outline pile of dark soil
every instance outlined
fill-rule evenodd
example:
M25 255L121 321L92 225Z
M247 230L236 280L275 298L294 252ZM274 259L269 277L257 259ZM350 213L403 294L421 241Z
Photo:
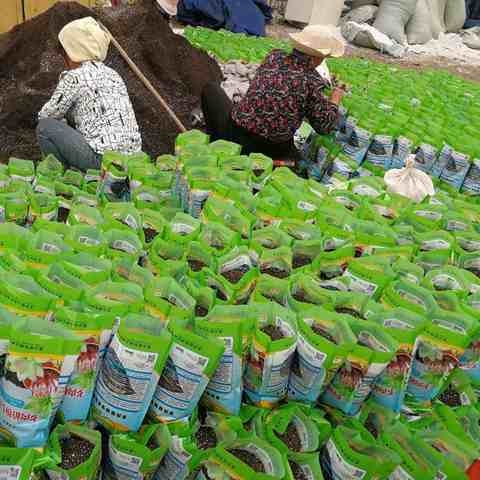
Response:
M199 97L204 86L208 81L221 81L221 72L215 61L193 47L183 38L175 34L156 8L152 0L138 0L135 6L117 10L93 11L74 2L58 3L46 12L18 26L0 38L0 160L12 156L32 159L39 158L40 154L35 137L35 130L38 112L54 91L64 66L58 47L58 34L63 26L73 20L91 15L104 23L134 61L188 128L190 110L199 105ZM144 140L143 149L151 155L172 152L175 138L178 133L176 126L126 64L112 44L106 63L120 74L127 84Z

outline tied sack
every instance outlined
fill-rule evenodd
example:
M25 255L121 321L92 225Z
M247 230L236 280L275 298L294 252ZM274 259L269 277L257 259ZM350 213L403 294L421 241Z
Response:
M392 169L385 174L384 179L387 189L391 193L395 193L406 197L414 201L419 202L423 200L427 196L433 196L435 192L432 181L427 174L415 168L414 167L414 157L410 156L407 160L405 169Z

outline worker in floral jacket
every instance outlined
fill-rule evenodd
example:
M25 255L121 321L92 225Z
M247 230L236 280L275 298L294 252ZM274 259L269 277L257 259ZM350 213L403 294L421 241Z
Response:
M86 17L69 23L61 31L59 35L60 48L65 62L66 70L61 74L59 82L50 100L43 106L38 116L37 138L43 155L53 154L67 168L73 168L83 171L100 168L102 155L106 151L115 151L127 154L141 152L142 144L140 132L126 86L119 74L104 64L108 52L110 37L92 17Z
M338 106L344 94L343 88L334 88L329 98L324 94L329 84L316 70L327 57L339 57L344 54L345 44L337 28L332 26L309 26L299 33L290 35L295 48L292 53L276 50L270 54L259 68L246 95L238 104L234 105L219 85L212 83L205 87L202 97L202 107L208 132L213 140L226 139L243 145L243 154L254 152L263 153L275 159L283 159L289 156L298 157L293 142L294 135L305 118L319 134L327 134L334 130L338 121Z

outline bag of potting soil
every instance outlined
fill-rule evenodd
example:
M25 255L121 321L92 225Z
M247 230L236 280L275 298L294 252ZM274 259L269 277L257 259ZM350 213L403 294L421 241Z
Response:
M480 159L472 159L470 168L465 178L463 184L460 191L466 195L478 195L480 192Z
M265 425L264 438L283 455L290 453L311 453L317 451L321 445L327 440L331 432L331 426L323 417L319 411L314 409L304 409L294 404L286 404L271 412L266 418Z
M320 464L319 455L316 453L289 453L285 458L284 466L285 464L286 475L284 478L287 480L324 480Z
M346 286L339 277L341 277L349 264L355 257L355 248L350 245L328 252L321 252L316 258L312 264L311 269L320 280L320 287L333 290L346 290Z
M159 379L167 361L171 343L171 334L159 323L154 321L151 317L137 315L127 316L121 320L120 326L109 346L100 367L94 393L92 415L95 420L109 430L125 431L137 431L141 425L148 410Z
M146 312L160 320L163 325L171 318L186 318L191 319L194 315L195 303L195 299L189 295L187 291L178 284L174 279L167 277L158 277L145 288L145 303L144 307Z
M21 159L10 157L8 164L8 173L12 179L19 180L29 183L33 181L35 174L35 166L33 162L34 161Z
M158 235L162 235L164 231L166 223L165 219L161 213L156 211L149 208L146 208L140 211L142 221L142 225L145 241L147 245L151 243Z
M50 196L55 197L56 193L55 188L55 183L51 178L41 176L37 176L34 181L33 186L33 192L37 194L46 194Z
M405 223L414 227L417 233L427 233L438 230L442 227L444 216L447 212L446 208L444 206L419 204L414 206L409 209L405 210L401 218Z
M454 236L458 232L462 232L471 231L472 233L472 227L471 223L463 214L463 212L453 211L444 215L444 229L449 232L453 232Z
M267 186L256 197L256 208L255 210L256 220L254 224L254 229L261 229L270 226L279 226L283 220L283 219L293 217L283 198L277 191L271 192L272 188L273 187Z
M64 169L62 164L53 154L49 154L40 162L37 165L36 171L38 176L46 177L50 179L54 179L59 178L62 174Z
M458 246L467 252L475 252L480 250L480 234L475 232L465 231L460 230L454 232L456 242Z
M149 256L143 259L143 265L155 274L160 275L164 275L169 274L176 277L175 272L186 271L186 266L183 260L185 246L176 242L166 241L158 235L149 247Z
M393 451L376 442L373 436L356 421L347 426L338 426L333 432L331 437L321 451L320 458L323 473L325 480L337 480L356 479L373 480L377 478L391 478L390 475L401 462L401 458Z
M84 224L77 224L69 228L65 241L74 251L79 253L82 252L90 253L96 256L102 256L107 244L105 236L101 230L95 227Z
M404 168L406 161L407 157L411 154L412 150L413 144L408 138L400 136L394 142L393 150L392 155L392 160L390 166L387 168L397 169Z
M435 412L442 420L447 427L449 431L467 443L471 444L472 441L474 446L478 445L480 438L480 426L479 422L480 418L480 413L473 405L467 406L460 406L454 409L447 406L448 405L435 405Z
M55 304L57 307L66 304L80 300L88 287L85 283L80 280L75 276L71 274L59 263L55 263L50 265L47 270L38 273L35 278L39 286L52 295L56 297Z
M243 373L245 365L245 359L248 349L255 319L249 311L248 307L240 307L241 311L237 312L237 307L217 306L205 319L195 319L195 331L205 337L215 338L224 343L224 351L217 369L211 379L204 393L201 402L210 410L217 411L230 415L239 415L243 391Z
M350 291L359 293L363 293L377 300L381 296L383 289L394 279L394 273L389 266L389 264L383 261L380 256L375 262L358 259L350 262L347 268L343 274L342 279L345 283Z
M102 480L139 480L153 477L161 462L170 447L171 441L171 435L166 425L145 425L137 432L126 434L123 433L111 435L108 442L108 455L102 475Z
M257 280L255 288L251 296L251 301L258 303L264 303L275 302L282 306L285 306L285 302L289 287L288 279L280 279L266 275L260 275Z
M377 198L383 194L385 190L384 185L382 181L376 177L363 177L356 179L352 180L349 185L349 189L356 195L362 196L373 199L373 198Z
M257 229L252 232L252 239L251 244L258 252L262 249L274 249L278 248L282 246L290 246L292 242L292 238L288 234L281 230L277 227L269 226L261 229Z
M390 168L392 160L393 151L394 145L394 141L391 136L383 135L374 135L368 150L365 161L375 166L380 167L386 169Z
M201 223L196 219L187 214L179 213L175 215L175 216L166 227L165 237L168 241L177 242L180 244L186 244L197 238L201 229Z
M239 244L240 240L240 234L228 228L221 223L213 222L208 222L203 224L199 237L199 239L211 247L220 255L231 249L235 245Z
M466 270L451 266L445 266L440 269L434 269L429 271L425 276L423 282L423 286L432 290L443 291L455 291L462 295L476 293L480 291L480 280L472 273Z
M0 251L7 249L12 249L16 251L21 251L25 242L30 240L32 236L31 232L27 229L12 223L6 223L4 224L0 224Z
M316 305L320 306L331 303L333 296L332 292L320 286L320 282L309 275L302 274L298 274L291 277L289 290L286 299L286 305L296 312L301 312L303 309L312 305Z
M273 170L273 163L272 159L262 154L256 153L250 154L252 177L252 187L257 190L261 190L262 187L265 183Z
M246 303L248 300L255 286L255 281L258 276L258 256L256 252L245 247L241 246L235 248L227 254L218 259L218 273L228 281L235 293L235 300L237 304Z
M64 173L61 180L65 184L74 186L78 188L81 188L83 184L83 176L81 172L69 169L67 169Z
M125 257L116 260L113 265L112 276L112 280L116 282L128 282L136 284L144 289L154 281L154 276L149 270L138 265L138 262L131 258Z
M34 280L30 276L4 272L6 273L0 294L0 305L11 313L23 316L28 316L42 318L46 318L54 307L56 298L45 290Z
M262 252L259 259L259 269L262 274L267 274L274 277L282 279L287 277L290 275L292 268L292 250L288 247L284 246L273 250L265 249Z
M89 194L96 195L101 179L101 171L93 169L87 169L85 174L84 179L83 189Z
M218 341L213 338L203 337L183 327L180 322L170 321L167 327L172 336L172 344L166 365L158 382L149 411L150 418L155 421L170 422L188 418L193 412L215 372L220 362L224 349L223 343Z
M21 274L28 274L28 268L26 264L20 258L15 250L6 249L0 251L0 267L10 272Z
M106 228L105 235L108 247L106 252L109 257L113 259L125 257L132 257L139 259L144 253L142 241L135 232L129 229L115 228L115 225L111 225L112 228Z
M231 284L221 275L219 275L207 268L204 268L200 273L201 282L211 289L215 292L216 298L215 302L219 304L230 304L234 303L235 299L235 292Z
M98 371L107 346L110 341L116 318L110 314L98 313L100 314L88 313L76 307L62 307L56 310L54 317L56 322L74 333L83 343L80 354L77 359L60 408L60 415L63 420L69 422L73 421L81 423L87 420L92 400L95 383Z
M413 360L407 392L417 401L431 401L437 396L450 373L459 365L459 361L469 344L471 335L477 328L477 322L472 318L460 313L450 312L437 309L430 313L431 324L427 325L423 333L419 336L415 355Z
M192 241L186 247L184 258L192 272L199 272L203 268L207 267L213 270L217 269L216 268L216 264L215 251L210 247L202 242Z
M127 172L128 156L113 152L105 152L102 159L101 176L101 182L98 186L97 196L104 197L109 201L123 201L128 198L130 193L129 182Z
M60 236L54 233L46 231L39 231L30 238L27 241L23 250L23 258L26 264L32 269L44 269L49 265L56 261L61 259L64 255L69 253L71 249L63 240Z
M96 195L92 194L80 190L75 193L75 194L73 198L73 206L77 204L80 204L96 208L100 206L100 202Z
M415 168L427 173L431 171L437 157L437 149L431 145L426 143L422 143L416 150L415 155Z
M67 224L70 225L84 224L95 227L100 225L104 222L104 218L97 208L90 207L85 205L74 205L70 211L67 220Z
M138 313L144 308L143 290L137 285L125 282L121 283L117 283L109 281L105 281L86 291L84 299L85 304L89 311L109 313L113 314L118 317L122 317L130 313Z
M320 231L318 227L312 224L304 222L300 220L292 219L285 219L280 224L280 229L288 234L294 241L294 245L298 241L319 241L322 236Z
M210 454L206 465L206 471L209 478L222 478L226 473L234 478L241 480L253 479L258 480L267 480L272 478L284 478L285 472L282 458L279 452L266 441L255 436L243 439L238 439L228 446L223 447L219 446Z
M74 334L60 326L42 319L30 318L19 319L12 326L5 366L5 372L0 381L0 407L3 413L0 418L1 436L6 443L21 447L43 447L47 441L51 422L64 396L66 387L71 375L77 358L80 352L81 344Z
M463 406L476 405L478 401L478 398L474 388L471 383L471 379L463 370L456 368L450 375L442 387L437 397L438 401L451 408Z
M350 319L349 324L357 339L357 344L348 354L345 361L328 386L321 397L321 402L338 408L348 415L354 415L358 413L363 402L370 393L376 380L383 372L394 356L398 348L398 343L389 335L384 327L369 321Z
M403 279L391 283L384 291L380 300L387 308L402 307L421 315L426 315L436 307L436 303L430 291L411 282Z
M423 330L427 322L427 318L404 309L400 308L394 308L372 316L370 320L388 329L389 334L398 342L399 347L394 356L382 374L378 377L373 386L372 395L372 399L379 404L397 413L399 413L402 408L410 372L413 356L415 355L416 341L419 335Z
M453 248L454 244L454 239L452 235L444 231L431 231L433 232L418 234L417 237L417 242L419 246L419 252L429 252L437 250L449 250Z
M344 150L345 154L352 158L359 165L363 162L368 150L372 139L372 135L369 131L362 129L355 125L352 130L352 132L344 146Z
M388 478L392 480L411 479L419 479L432 480L445 477L441 477L437 469L441 466L437 461L436 457L432 455L431 449L420 439L412 434L406 426L399 422L397 422L387 428L380 436L380 442L400 457L402 461Z
M446 145L440 154L439 159L436 163L438 164L441 170L438 176L440 180L452 187L457 191L460 191L471 165L469 156L455 151ZM434 164L434 170L436 165Z
M102 450L101 445L102 441L100 432L81 426L70 424L59 425L53 430L49 439L47 451L52 463L47 465L45 469L46 477L51 480L56 480L60 478L67 480L95 480L99 473L102 454Z
M298 319L298 338L296 352L292 363L289 381L288 394L289 399L314 404L343 363L349 351L353 349L356 339L347 322L347 316L337 314L319 307L313 307L302 312Z
M452 263L453 259L453 252L449 250L433 250L435 251L423 252L418 254L415 259L416 262L426 273L434 269L439 269L447 266Z
M176 139L175 146L175 154L178 155L182 153L188 146L195 145L208 145L209 141L209 136L197 130L192 130L187 132L179 134Z
M165 171L174 172L176 169L177 163L177 159L175 156L171 155L160 155L156 160L156 165L157 169L161 171Z
M105 225L117 228L124 228L132 231L140 236L143 234L141 217L138 211L132 203L116 202L118 203L107 203L102 213L105 219Z
M350 292L344 292L339 291L335 292L332 292L331 299L331 303L335 312L339 314L345 314L351 317L365 319L364 314L369 298L366 294Z
M127 165L127 171L129 179L130 184L130 188L132 192L139 188L143 185L145 178L149 176L154 175L157 173L155 166L151 163L138 162L129 162Z
M459 256L457 261L457 265L462 268L480 278L480 253L477 251L473 252L470 252Z
M20 193L0 194L0 223L11 222L22 226L26 224L29 206L28 197Z
M256 328L253 335L253 339L248 357L246 370L244 378L245 384L245 393L251 402L260 406L271 406L276 404L286 397L290 370L297 342L297 324L295 314L276 304L272 303L259 308Z
M49 221L44 219L38 218L32 226L31 229L32 232L47 231L59 235L64 241L69 233L69 228L66 224L54 221Z
M78 253L64 256L61 261L61 265L65 268L66 271L75 276L90 286L96 285L109 279L112 267L111 261L101 258L100 258L88 253Z

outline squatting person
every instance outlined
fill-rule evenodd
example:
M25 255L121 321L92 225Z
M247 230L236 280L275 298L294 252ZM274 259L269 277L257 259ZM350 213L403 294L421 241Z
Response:
M53 154L67 168L73 168L83 171L100 168L102 154L106 151L114 151L129 154L141 151L142 143L140 132L126 86L119 74L104 64L110 43L110 37L92 17L86 17L67 24L61 31L58 36L67 71L62 73L57 87L51 98L40 111L38 117L37 138L43 155Z
M202 107L208 132L213 140L222 139L233 141L242 145L244 154L255 152L263 153L274 158L299 157L294 145L293 136L305 118L318 133L325 134L330 133L336 126L338 119L338 106L345 91L338 87L334 88L329 99L325 94L325 90L329 85L316 70L326 58L343 56L346 45L337 28L330 26L315 26L306 27L302 32L290 35L294 48L292 53L276 50L270 54L259 68L245 96L238 104L234 105L220 86L214 83L207 84L202 95Z

